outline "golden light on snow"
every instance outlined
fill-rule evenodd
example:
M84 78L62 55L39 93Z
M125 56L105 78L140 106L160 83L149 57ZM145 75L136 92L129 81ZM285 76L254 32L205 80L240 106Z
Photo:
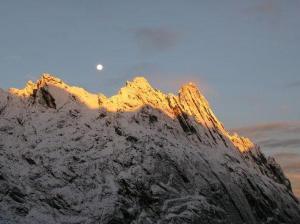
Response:
M100 106L108 112L117 112L121 111L126 112L131 112L138 111L147 106L159 110L172 119L178 119L178 117L189 116L202 126L212 130L217 128L218 132L229 139L235 147L243 153L249 151L255 146L250 139L242 137L237 134L231 134L226 131L211 110L209 104L203 95L202 96L197 87L194 83L189 83L182 86L177 96L173 95L167 95L153 88L144 77L136 77L133 81L129 81L117 94L108 98L107 96L90 93L82 88L73 86L69 86L65 84L59 79L44 73L40 80L35 83L29 82L24 89L19 90L13 88L9 90L10 93L19 96L28 97L32 96L34 91L48 83L48 92L59 98L67 92L76 98L80 102L88 108L93 110L98 111ZM103 70L103 65L97 65L97 70ZM183 107L178 109L178 102L182 102ZM136 95L143 95L143 99L134 96ZM205 113L208 118L203 118L202 113ZM192 99L196 99L197 101L193 103ZM61 102L61 106L65 105ZM188 107L188 110L183 109ZM224 143L225 139L222 138Z
M99 71L103 70L103 65L102 64L98 64L96 67L97 70Z

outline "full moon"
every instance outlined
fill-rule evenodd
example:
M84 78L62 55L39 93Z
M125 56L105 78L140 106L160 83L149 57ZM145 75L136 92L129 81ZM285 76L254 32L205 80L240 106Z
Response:
M102 64L98 64L96 67L97 70L99 71L103 70L103 65Z

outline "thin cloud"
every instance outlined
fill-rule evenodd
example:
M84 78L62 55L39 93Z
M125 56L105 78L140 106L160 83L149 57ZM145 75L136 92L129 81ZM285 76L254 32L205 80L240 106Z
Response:
M291 182L293 191L296 196L296 198L297 196L299 200L300 198L300 175L299 173L291 172L286 172L286 175Z
M250 7L246 9L247 12L252 13L273 13L273 12L278 10L278 7L276 6L274 1L268 0L267 1L263 1L256 5Z
M249 138L257 144L261 146L262 149L271 154L285 150L292 152L298 151L300 148L300 121L295 121L293 122L280 122L264 124L260 124L255 126L247 127L243 127L230 130L237 133L243 136L245 136Z
M218 95L218 92L207 82L201 78L201 75L193 74L181 73L177 73L171 72L173 73L163 72L156 72L158 73L154 73L149 77L152 82L155 83L157 88L165 91L177 94L178 90L185 84L191 82L195 83L198 88L202 93L205 97L216 96Z
M265 21L269 22L272 27L278 27L280 24L281 19L282 15L282 10L283 5L282 5L281 1L269 0L264 0L256 4L252 2L252 5L247 8L243 10L243 14L247 15L248 16L253 17L260 20L261 21Z
M157 72L162 69L156 64L147 62L140 62L130 67L127 71L128 74L143 75L147 75L157 73Z
M265 147L272 148L281 147L279 148L288 147L300 147L300 139L292 139L280 140L274 139L271 139L263 141L258 141L257 143Z
M275 132L273 131L280 132L293 132L295 131L300 133L300 121L296 121L294 122L276 122L272 123L260 124L252 126L236 128L237 129L232 129L232 131L237 132L243 134L247 134L252 136L257 134L261 134L271 132Z
M298 81L291 82L286 85L287 88L299 88L300 86L300 80L296 80Z
M165 51L170 49L174 47L178 42L180 38L180 34L174 31L164 27L159 27L153 28L147 27L149 28L143 27L145 28L140 28L136 30L135 31L135 38L137 42L139 48L142 52L146 53L154 51Z
M231 131L236 132L244 136L250 137L254 142L261 146L262 151L263 151L267 154L272 155L281 166L284 172L290 180L292 184L293 190L297 197L300 198L300 137L300 124L299 120L294 122L280 122L264 124L260 124L255 126L238 128Z
M300 198L300 154L294 153L286 153L282 152L284 153L280 153L273 155L273 156L276 160L280 164L286 175L288 177L292 184L293 191L298 198Z
M296 172L299 176L300 174L300 154L294 153L289 153L281 152L283 153L278 153L273 155L274 158L280 163L282 168L287 172L291 173L292 172Z

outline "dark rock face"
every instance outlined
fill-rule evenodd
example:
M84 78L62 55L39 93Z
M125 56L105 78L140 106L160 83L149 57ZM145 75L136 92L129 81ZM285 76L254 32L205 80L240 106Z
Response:
M53 97L46 89L45 87L41 87L39 93L40 91L41 98L40 96L40 101L39 103L43 104L50 108L56 109L55 99Z
M31 84L36 91L27 90L28 96L24 97L17 94L0 92L1 111L0 116L0 223L10 224L17 223L64 223L143 224L158 223L162 224L201 223L265 224L300 223L300 205L293 194L289 181L273 158L266 158L257 146L242 151L234 144L249 144L242 138L230 136L210 110L207 102L193 86L183 87L178 98L157 93L142 80L142 90L137 86L136 81L121 91L120 98L95 100L99 108L92 108L78 99L83 95L74 97L64 83L48 75L38 86ZM40 91L47 84L47 93ZM55 84L55 92L51 87ZM138 89L143 92L133 92Z

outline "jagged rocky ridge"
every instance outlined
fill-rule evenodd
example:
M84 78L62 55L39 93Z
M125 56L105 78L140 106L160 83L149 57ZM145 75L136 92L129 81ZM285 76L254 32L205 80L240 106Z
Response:
M228 133L213 113L207 101L194 84L190 83L181 88L178 95L165 94L151 87L147 80L141 77L136 78L121 89L117 95L108 98L101 94L91 94L81 88L69 86L59 79L45 73L37 83L29 82L24 89L0 90L0 223L101 223L105 224L124 223L238 223L300 223L300 210L299 203L292 191L290 183L274 159L265 157L257 146L248 139Z

